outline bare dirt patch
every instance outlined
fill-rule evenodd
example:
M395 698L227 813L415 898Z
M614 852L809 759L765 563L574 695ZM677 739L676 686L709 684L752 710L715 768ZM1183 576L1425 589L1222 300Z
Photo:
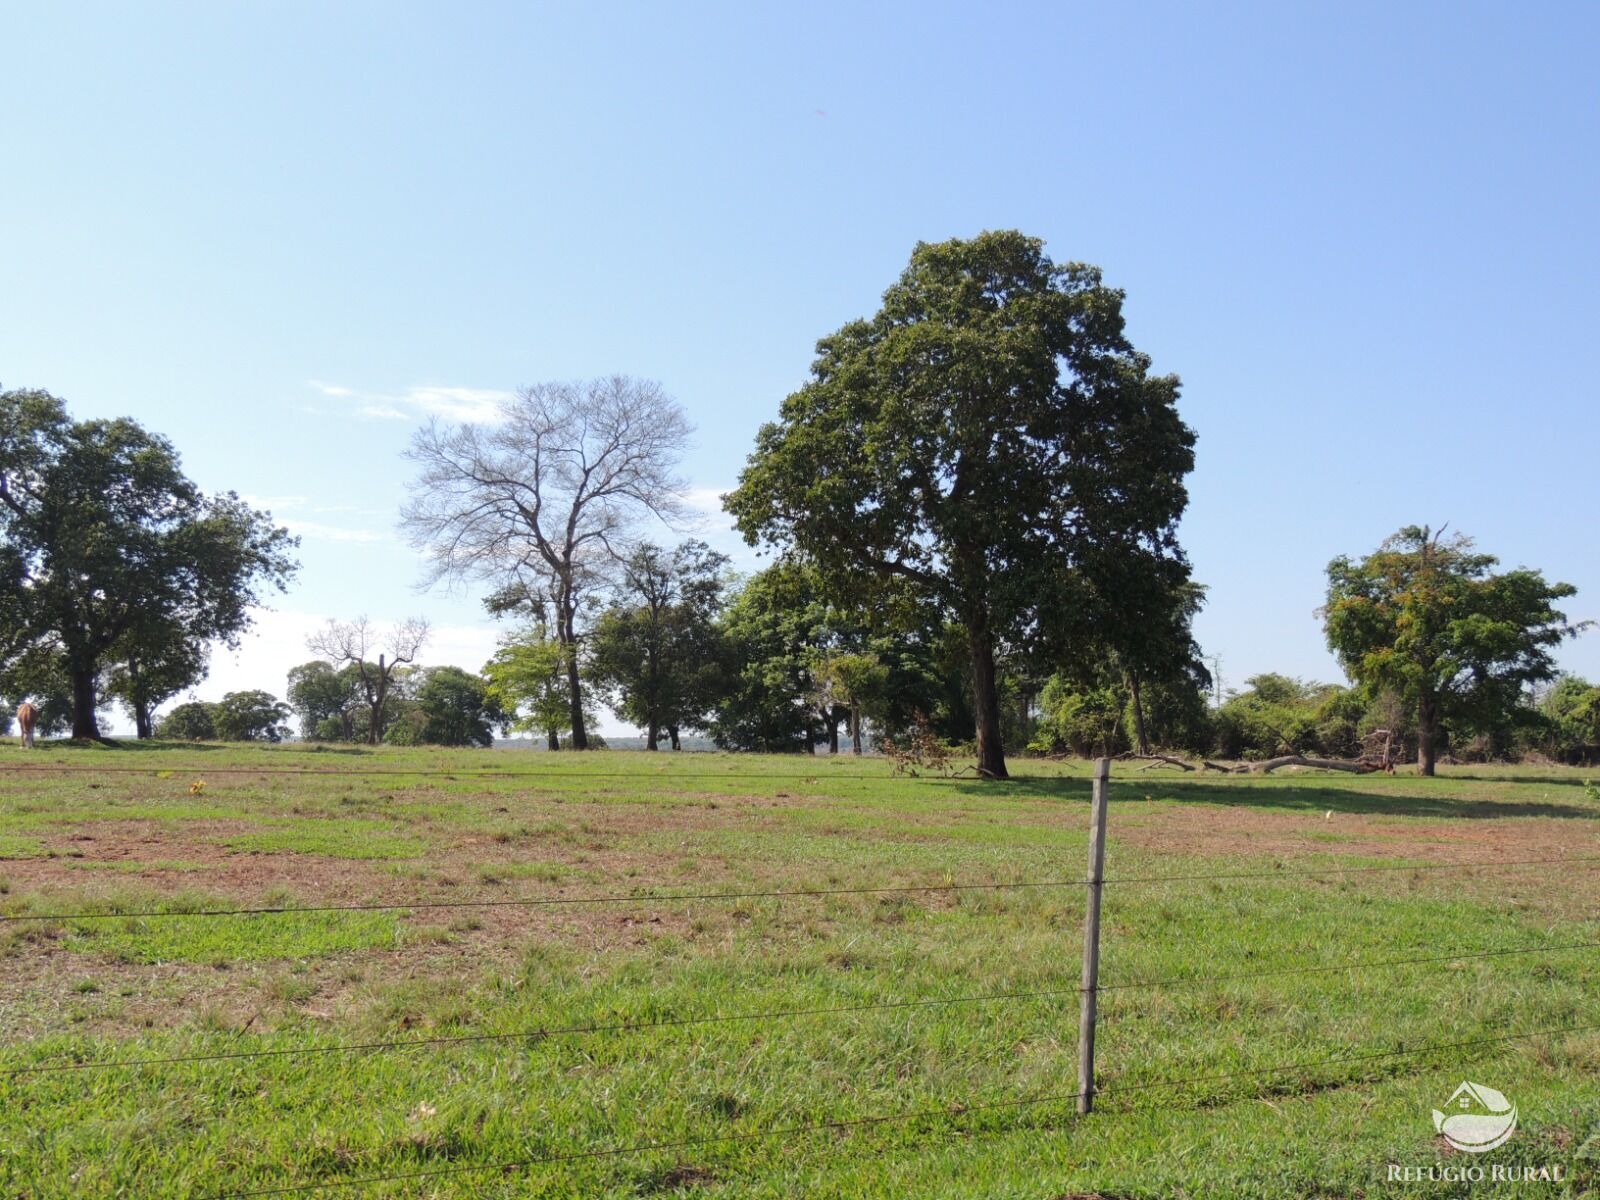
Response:
M1243 807L1167 806L1142 812L1136 808L1113 811L1110 828L1111 839L1139 849L1206 856L1248 858L1329 855L1423 860L1444 863L1494 862L1512 858L1536 858L1600 854L1600 835L1586 822L1546 817L1439 820L1333 812L1329 815Z

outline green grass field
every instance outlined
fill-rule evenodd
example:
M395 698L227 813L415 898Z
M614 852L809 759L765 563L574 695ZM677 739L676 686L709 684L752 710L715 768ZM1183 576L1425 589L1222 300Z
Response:
M1535 860L1600 857L1600 809L1577 772L1452 768L1443 775L1210 777L1116 767L1109 824L1097 1111L1083 1119L1074 1108L1083 885L933 891L839 891L1082 880L1088 828L1088 768L1018 761L1013 783L893 778L883 761L740 756L51 746L30 754L0 745L0 916L48 918L0 923L0 1197L355 1195L377 1197L1200 1197L1600 1195L1600 995L1600 861L1550 865ZM1466 1157L1436 1139L1430 1114L1467 1078L1502 1091L1519 1105L1520 1130L1500 1151ZM1560 1166L1566 1183L1389 1182L1390 1167ZM662 895L823 890L830 895L660 900ZM260 1055L69 1071L89 1062ZM314 909L401 906L200 916L224 908ZM405 1047L273 1053L399 1042Z

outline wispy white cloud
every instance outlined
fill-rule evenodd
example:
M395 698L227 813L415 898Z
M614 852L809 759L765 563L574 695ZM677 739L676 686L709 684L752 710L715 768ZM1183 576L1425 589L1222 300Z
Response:
M391 541L391 535L384 531L332 525L298 516L282 516L286 510L292 513L302 511L317 514L340 512L373 511L358 510L351 506L324 506L312 505L307 497L298 495L270 496L244 494L240 498L252 507L273 513L276 521L291 533L312 540L365 543Z
M267 496L248 493L242 493L239 498L253 508L274 512L286 509L297 509L305 507L308 503L308 498L300 495Z
M353 403L353 414L364 419L409 421L431 416L464 423L494 423L499 421L501 405L514 394L506 390L434 385L415 386L397 394L371 392L311 379L309 386L324 396Z
M707 516L721 518L725 516L722 504L722 496L732 488L724 487L712 487L698 485L689 487L683 494L683 499L690 507Z
M499 421L501 405L512 397L512 393L502 390L453 387L417 387L409 389L400 399L402 404L412 406L424 413L462 422L490 423Z

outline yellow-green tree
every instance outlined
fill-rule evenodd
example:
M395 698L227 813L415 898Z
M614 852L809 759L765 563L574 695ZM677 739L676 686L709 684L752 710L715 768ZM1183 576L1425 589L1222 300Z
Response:
M1528 686L1555 677L1552 648L1579 631L1554 604L1577 591L1569 583L1548 583L1538 570L1522 569L1496 573L1497 558L1475 552L1472 539L1412 525L1399 531L1364 559L1337 558L1329 564L1327 603L1322 611L1328 643L1353 681L1370 696L1387 689L1399 696L1417 714L1419 771L1433 775L1442 732L1492 729L1514 720L1521 710Z

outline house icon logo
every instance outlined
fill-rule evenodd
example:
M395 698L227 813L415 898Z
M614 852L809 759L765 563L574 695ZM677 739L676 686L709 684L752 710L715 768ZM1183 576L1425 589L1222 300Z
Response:
M1517 1108L1503 1094L1484 1085L1463 1081L1447 1102L1444 1111L1434 1110L1432 1114L1436 1130L1455 1149L1469 1153L1480 1153L1495 1149L1507 1141L1515 1131L1518 1118Z

